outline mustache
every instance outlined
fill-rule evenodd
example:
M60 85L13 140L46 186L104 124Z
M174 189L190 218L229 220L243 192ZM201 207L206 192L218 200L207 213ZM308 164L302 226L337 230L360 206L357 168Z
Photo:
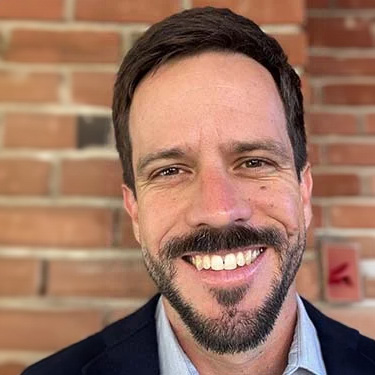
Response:
M281 252L283 248L287 246L288 243L286 238L280 231L273 227L256 228L256 227L238 225L220 229L207 227L199 229L192 233L186 235L173 237L162 247L161 254L165 259L170 260L184 256L184 255L196 253L211 254L223 249L232 250L255 245L263 245L269 247L273 247L276 251Z

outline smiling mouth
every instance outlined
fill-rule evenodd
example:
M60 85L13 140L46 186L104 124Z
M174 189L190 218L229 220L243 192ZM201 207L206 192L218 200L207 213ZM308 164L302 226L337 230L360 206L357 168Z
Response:
M183 260L193 265L198 271L205 270L221 271L224 270L232 270L249 265L255 262L258 257L266 251L267 247L263 246L258 247L250 250L227 253L224 255L215 254L209 255L210 254L200 255L192 255L184 256Z

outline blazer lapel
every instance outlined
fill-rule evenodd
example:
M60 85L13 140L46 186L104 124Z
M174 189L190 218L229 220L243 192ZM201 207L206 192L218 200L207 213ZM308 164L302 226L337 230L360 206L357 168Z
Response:
M103 340L105 341L106 349L83 368L82 373L84 375L159 375L159 365L157 344L156 327L154 315L159 294L152 299L143 307L139 311L107 328L103 334Z
M355 374L368 375L373 375L375 372L375 367L374 363L368 358L361 353L352 349L347 349L344 353L344 357L342 362L340 364L341 368L342 369L338 368L335 373L332 369L332 374L337 375L351 375ZM328 374L331 374L329 371Z
M308 301L303 300L308 314L314 325L317 331L321 347L324 362L328 375L352 375L356 374L367 375L374 375L374 363L359 350L359 344L360 336L359 332L327 317L311 305Z
M159 375L159 365L155 330L155 326L149 325L131 337L112 347L104 352L82 370L84 375Z

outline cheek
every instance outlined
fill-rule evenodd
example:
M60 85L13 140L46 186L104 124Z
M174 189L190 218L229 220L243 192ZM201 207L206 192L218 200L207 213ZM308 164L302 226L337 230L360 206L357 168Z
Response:
M275 187L276 186L261 186L258 193L260 205L260 210L264 212L265 216L275 220L284 227L288 234L292 234L300 230L301 220L303 220L303 207L298 188L287 184L288 185Z
M154 198L150 193L150 195L139 197L139 226L141 245L146 246L151 251L155 248L159 249L163 242L174 227L175 228L179 218L181 209L178 200L172 197L162 196L158 193Z

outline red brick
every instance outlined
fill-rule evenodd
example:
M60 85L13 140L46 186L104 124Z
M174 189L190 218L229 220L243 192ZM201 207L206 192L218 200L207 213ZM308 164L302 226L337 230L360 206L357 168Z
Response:
M371 258L375 258L374 238L372 237L353 237L352 239L353 241L358 243L360 247L361 251L361 257L362 259Z
M360 192L360 181L358 175L348 174L314 174L314 179L313 196L343 196L358 195Z
M112 101L112 97L115 75L108 73L73 73L73 101L77 103L106 106L110 108Z
M335 227L350 228L371 228L375 227L375 206L365 205L361 206L349 205L337 205L330 208L330 217L331 225Z
M369 57L355 57L325 56L310 56L309 61L308 67L307 71L313 75L321 76L324 75L359 75L364 76L371 75L375 75L375 58Z
M20 159L0 159L0 194L15 195L43 195L48 194L49 188L50 163L29 159Z
M139 243L135 240L133 233L132 223L130 218L128 214L124 212L121 216L121 239L120 246L127 248L138 248L140 247Z
M310 41L310 45L314 47L370 47L374 46L374 43L371 32L371 23L368 19L351 17L345 18L340 18L336 17L332 18L327 17L323 18L318 18L310 17L308 22L307 29Z
M0 336L0 348L10 350L21 350L50 351L59 349L84 338L98 330L102 327L102 318L100 312L76 310L78 311L34 311L2 310L0 313L0 330L2 333Z
M323 211L322 207L315 205L312 206L313 216L313 226L317 228L323 226Z
M308 299L313 301L319 299L320 295L320 282L318 264L317 260L309 260L302 263L301 267L298 272L296 278L296 283L298 292L304 297Z
M374 0L336 0L336 7L345 8L359 9L360 8L371 8L369 9L375 8Z
M375 132L375 113L374 113L366 116L365 125L365 129L367 133L374 134Z
M79 20L115 21L116 22L148 22L153 23L181 10L179 2L174 0L154 0L151 2L145 1L123 0L106 0L105 4L102 0L77 0L76 5L76 18Z
M308 251L315 248L315 231L317 227L321 227L322 225L322 211L321 207L313 206L313 216L310 225L307 230L306 237L306 243L307 251Z
M307 241L306 245L307 247L307 251L310 249L314 249L315 245L315 231L317 227L321 227L322 225L322 211L321 207L315 206L313 206L313 216L309 227L307 231Z
M330 6L330 0L307 0L307 8L311 9L318 8L329 8Z
M128 260L96 261L50 261L49 274L47 294L54 296L80 296L113 297L121 298L128 297L136 298L149 297L156 293L156 289L147 272L141 259Z
M375 279L371 278L365 278L364 283L365 298L375 298Z
M46 4L45 0L2 0L0 3L0 18L5 19L13 19L11 18L20 19L38 19L45 20L50 19L55 20L62 19L63 15L63 0L48 0L48 4Z
M371 165L375 164L375 144L362 144L352 143L354 144L346 143L339 144L331 144L327 145L327 150L326 152L329 163L337 165Z
M375 84L333 84L323 87L323 93L324 103L328 104L343 105L375 105Z
M122 179L120 162L116 160L93 159L75 160L71 159L62 161L61 181L61 194L72 195L106 196L121 197L121 189Z
M115 32L75 31L57 31L26 29L14 30L8 48L3 55L6 60L21 62L45 62L56 63L60 62L71 63L77 62L86 63L114 63L118 62L120 55L121 42L119 34Z
M368 183L369 185L370 192L373 196L375 193L375 176L370 176L369 179Z
M75 118L70 116L58 115L22 113L10 113L5 115L4 124L4 146L14 148L31 148L54 149L74 148L77 142Z
M310 103L308 104L321 104L320 86L314 86L310 81Z
M332 318L341 322L360 331L364 335L375 338L375 317L374 308L370 307L357 308L353 307L337 307L337 308L325 306L320 306L322 312L326 314Z
M259 0L215 0L215 7L232 9L233 11L253 20L258 23L263 24L295 23L302 23L304 19L304 2L300 0L286 0L282 1L276 0L263 0L260 6ZM206 0L193 0L192 6L195 7L212 6L212 1Z
M301 81L301 88L303 96L304 101L304 105L307 106L312 103L312 88L309 77L305 74L301 76L300 75Z
M4 375L18 375L25 369L26 365L21 363L9 362L8 363L4 363L0 364L0 373Z
M317 165L321 163L322 162L321 153L321 147L319 144L310 142L308 145L308 155L310 163L312 163L312 165Z
M133 303L131 307L123 308L116 308L108 312L105 323L107 325L119 320L129 315L135 311L142 306L143 303L139 302L140 303Z
M352 243L357 244L358 248L360 251L360 255L361 259L368 259L375 258L375 251L374 244L375 240L374 237L368 237L344 236L346 237L342 237L342 241L346 243Z
M307 61L307 44L306 35L303 33L296 34L272 34L276 38L283 48L288 56L289 62L293 65L305 65Z
M60 82L60 77L58 74L38 73L24 73L0 71L0 102L8 101L23 102L56 102L58 99L58 90Z
M50 246L75 247L97 247L110 246L112 239L112 215L111 211L107 209L76 207L2 207L0 210L0 243L7 245Z
M318 135L333 134L339 134L352 135L357 133L357 120L355 115L351 114L337 113L332 113L321 112L317 113L309 113L307 117L307 124L308 130L310 134Z
M10 296L33 295L38 293L40 281L40 261L36 259L26 259L0 258L0 296Z
M315 227L311 224L308 229L307 231L306 238L306 251L309 251L309 249L313 249L315 246Z

